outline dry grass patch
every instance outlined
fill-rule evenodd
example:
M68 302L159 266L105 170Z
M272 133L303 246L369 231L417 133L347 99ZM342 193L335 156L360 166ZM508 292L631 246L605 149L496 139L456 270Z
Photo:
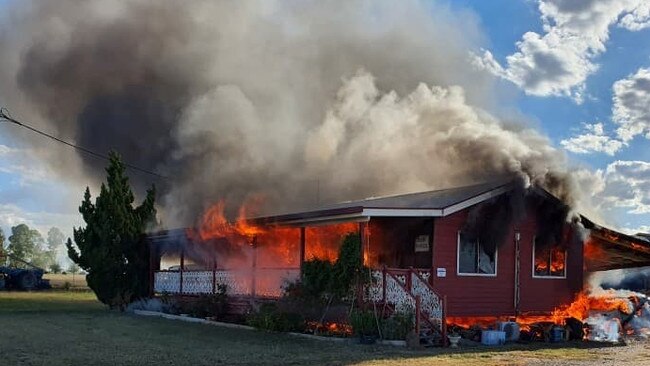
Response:
M51 285L55 289L60 289L65 288L67 283L69 288L74 289L89 289L86 280L86 276L83 274L60 274L48 273L44 274L43 278L49 280Z

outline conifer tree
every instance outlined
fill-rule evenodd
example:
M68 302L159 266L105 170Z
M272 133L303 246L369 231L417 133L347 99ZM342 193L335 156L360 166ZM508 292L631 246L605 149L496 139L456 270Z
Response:
M74 229L74 240L76 248L69 239L66 244L69 257L86 272L88 285L95 293L98 299L112 308L117 307L123 309L126 304L148 295L148 248L144 238L145 231L150 224L155 223L156 217L155 202L155 186L149 189L141 206L133 207L134 197L125 172L125 167L117 153L111 153L107 173L107 182L102 184L99 195L92 204L90 191L87 187L79 210L87 226Z

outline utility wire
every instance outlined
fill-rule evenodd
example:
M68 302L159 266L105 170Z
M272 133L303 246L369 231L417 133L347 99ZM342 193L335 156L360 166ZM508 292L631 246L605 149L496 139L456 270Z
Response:
M96 152L86 148L61 139L57 137L37 129L15 119L11 116L6 108L0 108L0 119L1 119L32 131L58 142L100 159L109 160L111 159L108 155ZM122 162L125 166L134 170L160 178L167 179L167 177L155 172L137 166L126 162Z

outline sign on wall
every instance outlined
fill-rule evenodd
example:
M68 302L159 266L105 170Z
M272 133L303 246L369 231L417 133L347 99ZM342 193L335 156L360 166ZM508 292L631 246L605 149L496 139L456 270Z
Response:
M428 252L430 249L429 240L429 236L427 235L421 235L415 238L415 247L414 251L417 252Z

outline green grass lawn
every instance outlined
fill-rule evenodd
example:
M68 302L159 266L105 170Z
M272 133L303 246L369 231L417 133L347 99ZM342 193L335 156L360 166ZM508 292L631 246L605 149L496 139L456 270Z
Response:
M328 364L339 365L481 365L500 364L519 365L534 360L596 360L600 355L582 343L567 345L561 348L540 344L529 347L519 345L497 348L475 348L453 352L441 349L417 351L394 347L368 346L309 340L282 334L224 328L149 317L142 317L108 310L97 302L91 292L77 292L51 291L47 292L0 292L0 365L144 365L149 364L172 365L316 365Z

